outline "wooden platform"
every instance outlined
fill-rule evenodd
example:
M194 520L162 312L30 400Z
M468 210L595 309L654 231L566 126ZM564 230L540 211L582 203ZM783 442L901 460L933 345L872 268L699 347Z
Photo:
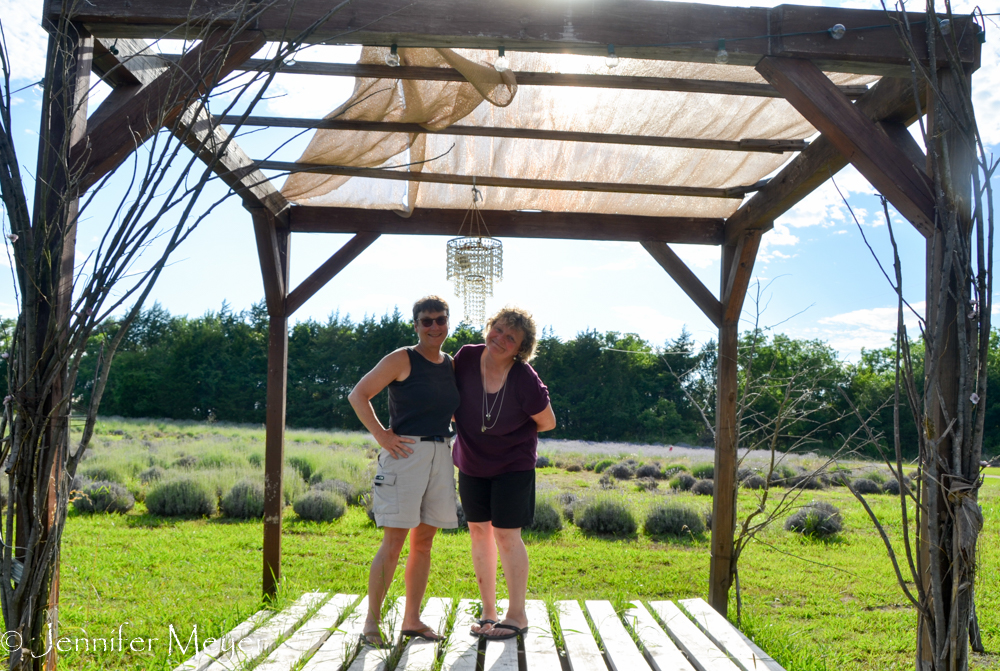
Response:
M286 610L275 613L262 610L194 657L177 667L174 671L431 671L439 657L441 671L521 671L538 669L564 671L784 671L780 666L700 599L641 603L635 600L624 615L617 614L609 601L558 601L551 613L542 601L528 601L527 608L531 625L524 639L486 642L468 634L479 605L473 600L428 599L421 620L448 636L443 645L399 636L403 598L387 612L385 629L392 632L393 647L381 651L358 643L367 610L367 600L354 595L307 593Z

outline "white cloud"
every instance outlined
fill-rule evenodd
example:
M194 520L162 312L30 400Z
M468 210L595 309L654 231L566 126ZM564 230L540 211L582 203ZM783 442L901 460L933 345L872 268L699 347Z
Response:
M703 245L676 244L671 246L672 250L689 266L702 269L709 268L720 262L720 252L718 248L713 246Z
M42 79L44 75L47 45L47 35L40 25L42 2L26 2L15 0L0 0L0 13L3 17L3 25L8 55L11 60L11 73L13 82L34 81Z
M829 317L822 318L817 321L822 324L841 324L849 326L863 327L886 331L895 331L897 322L897 307L885 307L881 308L861 309ZM904 307L904 322L908 328L916 327L917 319L911 311ZM925 302L921 301L910 305L922 316L925 309Z
M828 317L821 318L816 322L823 326L807 329L795 335L802 337L817 338L827 341L834 349L850 358L860 353L861 348L869 349L880 348L888 346L896 332L897 320L897 310L894 306L856 310ZM904 306L904 324L910 337L916 337L919 333L919 321L916 315ZM922 316L925 310L925 301L912 303L913 308Z

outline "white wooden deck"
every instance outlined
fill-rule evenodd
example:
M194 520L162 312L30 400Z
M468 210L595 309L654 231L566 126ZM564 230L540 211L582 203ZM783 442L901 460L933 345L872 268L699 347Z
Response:
M609 601L558 601L552 614L541 601L528 601L527 608L531 626L525 638L486 642L468 634L478 605L473 600L428 599L422 614L423 621L448 637L442 644L399 637L403 599L389 608L384 629L391 631L394 645L385 651L359 645L359 637L367 611L367 600L356 595L307 593L281 613L258 612L213 645L177 667L175 671L432 671L530 671L784 671L781 667L700 599L641 603L635 600L624 615L617 614Z

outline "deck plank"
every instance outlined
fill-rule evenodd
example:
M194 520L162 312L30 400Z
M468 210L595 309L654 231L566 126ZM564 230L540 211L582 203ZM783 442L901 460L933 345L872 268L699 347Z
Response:
M255 629L272 616L273 612L266 610L261 610L251 616L231 631L203 650L175 668L174 671L202 671L219 658L228 654Z
M432 668L436 658L438 643L417 638L411 637L406 645L397 667L397 671L428 671ZM429 598L421 614L421 621L436 632L442 634L451 605L451 600L444 598Z
M390 630L389 639L391 647L384 649L379 649L368 646L362 648L347 671L384 671L387 667L386 661L395 656L400 646L400 633L405 604L405 597L400 597L391 608L383 608L383 631L388 623Z
M469 599L462 599L458 605L458 609L452 631L446 644L444 660L442 666L442 671L472 671L476 669L480 641L478 637L470 635L471 626L477 619L473 614L476 608L476 602Z
M290 635L294 632L309 610L328 598L328 593L313 592L304 594L285 610L278 613L250 635L244 638L231 655L223 656L207 667L206 671L229 671L246 666L248 662L270 653L276 645L279 639Z
M359 643L368 609L367 597L364 597L337 630L333 632L312 658L307 663L301 671L325 671L329 669L338 670L357 653Z
M644 648L644 654L654 671L696 671L692 665L662 629L655 619L639 601L632 601L632 607L626 612L625 619L626 625L630 627L641 640Z
M650 605L665 625L666 630L684 652L698 671L740 671L738 667L727 657L725 653L711 642L700 630L680 609L677 605L669 601L650 602Z
M526 605L526 612L529 624L529 631L524 637L524 647L526 666L529 671L547 671L560 669L560 661L554 638L548 613L545 603L539 600L527 600Z
M559 601L558 605L560 626L571 671L607 671L607 666L592 634L579 603L575 601Z
M763 650L741 632L738 632L741 637L748 646L757 654L758 658L762 660L764 669L768 671L786 671L777 661L772 658Z
M701 598L679 600L680 604L687 612L701 629L718 647L722 649L745 671L759 671L763 668L775 671L783 671L780 666L769 657L758 655L747 643L747 639L725 618ZM768 664L769 660L773 665Z
M289 671L304 658L315 652L331 634L343 612L357 601L357 595L337 594L323 606L288 639L280 645L259 665L255 667L255 671Z
M483 671L518 671L517 637L499 641L486 639L486 645ZM504 613L508 607L508 600L501 600L497 602L498 612Z
M612 671L637 671L648 668L648 664L622 623L612 604L608 601L587 600L585 605L602 641L608 663Z

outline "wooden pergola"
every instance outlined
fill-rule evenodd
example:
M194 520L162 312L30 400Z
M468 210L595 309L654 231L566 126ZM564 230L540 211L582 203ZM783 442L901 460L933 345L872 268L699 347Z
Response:
M755 67L769 84L641 77L515 72L519 86L576 86L784 98L822 134L815 141L757 140L740 141L582 134L526 128L450 128L439 132L497 137L702 148L741 152L792 152L796 153L770 181L736 189L705 189L695 195L749 198L728 218L668 217L556 212L488 211L491 233L497 237L639 241L718 328L718 397L709 603L722 614L727 609L736 508L738 322L762 236L780 216L850 162L928 239L928 301L938 274L931 255L935 204L927 159L907 129L928 109L927 92L914 86L910 63L891 18L883 12L788 5L765 9L636 0L552 1L500 0L484 3L461 0L359 0L332 14L304 40L309 43L523 50L604 56L612 44L618 57L707 63L715 60L720 37L725 37L730 64ZM277 0L263 8L250 29L226 36L235 19L216 0L96 0L73 4L71 20L80 27L80 37L68 47L76 53L75 76L63 83L85 93L91 68L115 90L88 118L85 103L70 129L70 165L85 165L84 191L117 167L141 142L167 127L197 152L242 199L252 218L270 320L265 463L266 502L263 553L263 591L272 595L281 574L284 445L289 317L382 234L449 235L458 230L463 210L418 209L406 220L389 211L291 205L260 169L298 170L299 164L252 161L220 126L235 121L174 102L178 72L203 91L234 70L263 68L267 63L250 58L269 41L286 41L330 12L326 2ZM355 236L297 287L289 286L290 238L297 232L351 233ZM462 76L450 69L298 62L281 70L293 73L455 81ZM451 183L600 191L687 194L683 187L610 183L532 184L486 175L423 176ZM721 259L720 293L708 289L669 246L676 243L718 246ZM252 118L244 121L256 125L422 133L422 126L368 122ZM194 50L170 62L151 53L145 40L181 36L197 15L197 30L212 29ZM981 30L969 17L955 17L952 27L967 75L978 68ZM837 87L823 72L865 73L882 76L873 87ZM324 168L330 174L414 180L414 175L343 166ZM926 53L924 15L909 15L918 53ZM952 173L969 183L970 160L952 156ZM64 3L49 0L44 20L58 22ZM840 40L828 33L837 23L848 28ZM563 29L572 8L571 37ZM74 250L70 244L63 259L72 264Z

